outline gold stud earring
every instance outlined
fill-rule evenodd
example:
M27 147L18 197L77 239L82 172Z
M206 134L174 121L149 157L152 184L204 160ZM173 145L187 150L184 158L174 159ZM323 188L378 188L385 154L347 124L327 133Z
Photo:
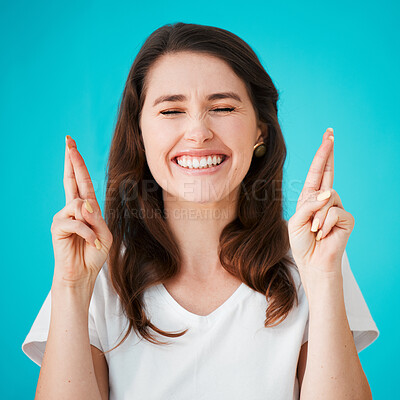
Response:
M254 156L258 158L264 156L266 152L266 146L264 142L260 142L255 145L254 146L253 152Z

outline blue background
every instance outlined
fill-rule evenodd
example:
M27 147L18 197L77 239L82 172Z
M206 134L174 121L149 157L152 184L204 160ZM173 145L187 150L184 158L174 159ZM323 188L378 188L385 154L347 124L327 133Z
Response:
M380 332L380 337L359 355L375 399L399 398L398 375L399 348L398 344L399 310L398 282L400 263L394 255L400 238L399 191L400 162L399 157L399 30L394 28L399 18L399 7L394 1L276 2L142 2L75 1L62 2L49 1L2 1L0 16L0 111L2 194L2 260L3 286L1 292L3 313L1 378L3 399L33 399L40 369L22 353L21 346L51 286L54 260L50 229L53 215L65 206L63 183L64 136L69 133L75 140L87 164L103 211L106 163L118 105L127 75L136 54L148 35L162 25L179 21L218 26L237 34L252 46L280 92L279 117L289 150L285 167L286 217L291 216L310 164L327 126L335 129L335 189L341 197L344 207L354 215L356 222L347 246L351 268Z

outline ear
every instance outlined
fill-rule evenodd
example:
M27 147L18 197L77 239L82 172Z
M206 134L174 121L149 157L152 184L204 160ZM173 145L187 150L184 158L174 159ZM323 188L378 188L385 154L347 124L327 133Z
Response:
M265 143L268 133L268 127L267 123L261 121L258 123L257 136L257 143L262 141L262 139Z

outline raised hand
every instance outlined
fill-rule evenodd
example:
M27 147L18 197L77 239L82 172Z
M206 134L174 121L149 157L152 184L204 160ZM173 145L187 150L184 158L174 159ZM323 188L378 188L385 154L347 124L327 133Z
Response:
M66 138L64 173L64 185L66 201L66 206L54 215L51 227L55 264L53 284L74 287L84 286L93 287L98 274L106 260L113 241L112 235L107 226L101 214L101 210L96 198L92 182L84 161L77 148L74 140L68 134Z
M345 211L339 196L336 191L332 188L334 179L333 130L329 127L323 136L322 143L316 153L311 165L304 185L298 200L295 214L288 220L288 229L291 248L293 257L299 269L304 287L307 285L306 280L313 279L313 275L325 276L341 274L341 260L349 237L354 227L354 217L349 212Z

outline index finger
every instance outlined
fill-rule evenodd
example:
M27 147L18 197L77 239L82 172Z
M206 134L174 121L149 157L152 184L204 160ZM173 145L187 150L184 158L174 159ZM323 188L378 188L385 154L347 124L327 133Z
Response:
M66 201L66 205L71 201L79 196L74 170L70 160L68 148L69 141L71 141L71 138L68 134L65 139L66 143L65 148L64 173L64 186Z
M332 188L333 186L334 174L334 145L332 142L332 145L330 153L327 161L325 167L321 184L321 189L324 188ZM332 141L333 143L333 129L329 128L328 128L327 132L323 136L328 138L332 135Z
M82 199L86 199L93 200L92 204L97 204L97 200L95 194L94 188L88 171L82 156L77 149L75 143L72 139L68 142L73 146L69 150L69 155L74 172L78 189L79 195Z
M332 149L333 144L331 140L326 138L332 134L327 130L324 134L322 143L316 153L312 162L303 187L303 191L316 191L320 190L321 184L325 169L325 167ZM331 177L333 182L333 174Z

